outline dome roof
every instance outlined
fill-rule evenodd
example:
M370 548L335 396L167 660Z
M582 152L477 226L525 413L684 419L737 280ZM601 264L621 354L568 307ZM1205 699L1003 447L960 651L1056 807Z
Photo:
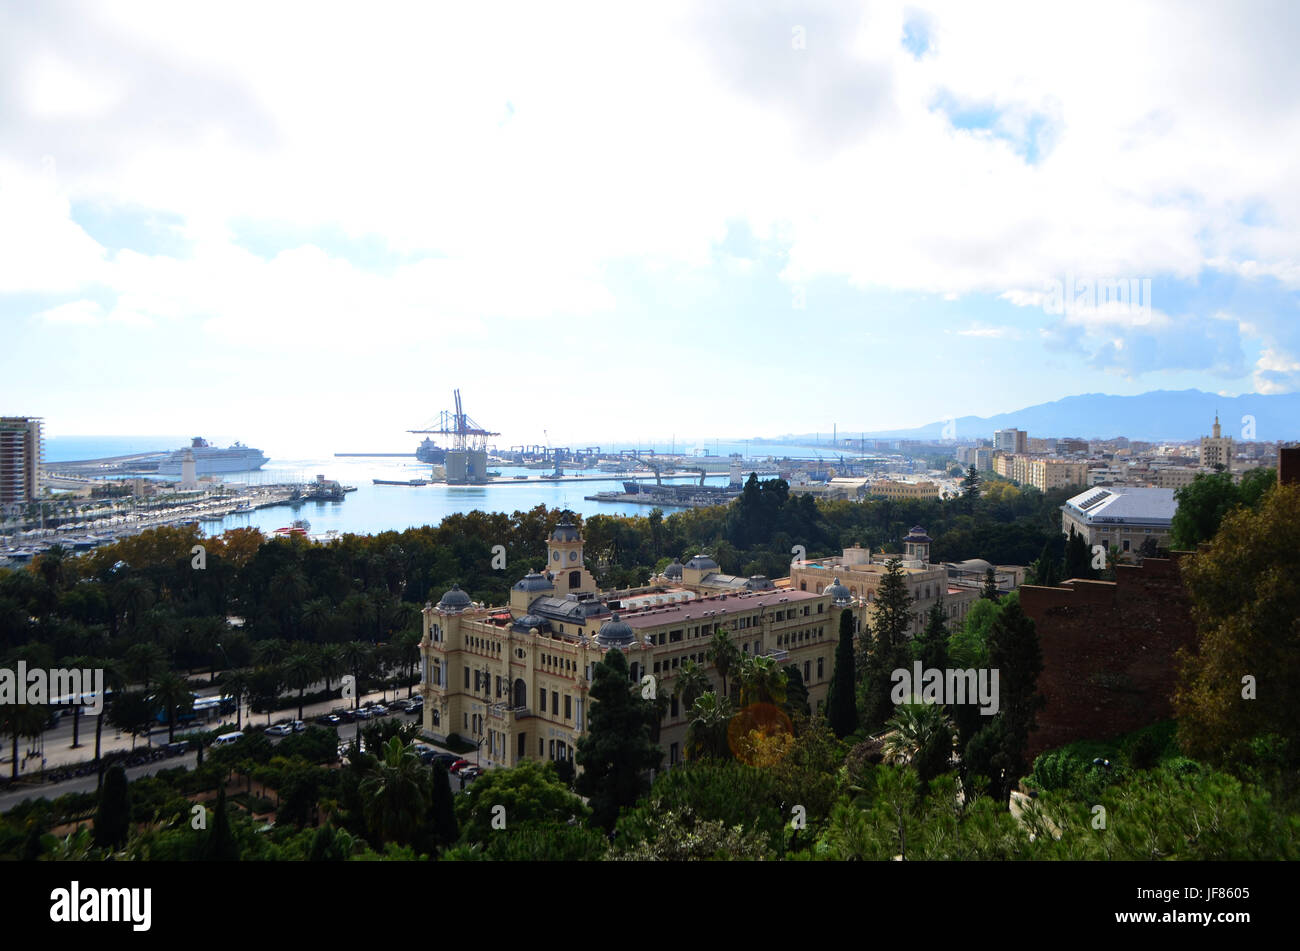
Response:
M548 631L550 628L549 621L542 617L532 614L525 614L513 622L512 629L518 633L529 633L534 627L539 631Z
M619 615L616 611L608 622L602 625L595 638L597 644L602 647L626 647L634 643L636 638L634 630L624 621L620 620Z
M912 542L922 542L927 543L933 541L926 533L923 527L919 526L913 526L909 533L904 540Z
M841 584L837 576L831 585L827 586L823 593L830 595L834 604L847 604L850 600L851 596L850 591L847 587Z
M664 569L663 573L664 577L672 579L682 579L682 565L675 557L672 562Z
M771 590L775 587L772 581L763 575L753 575L743 584L746 589L755 591L762 590Z
M438 609L445 611L457 611L462 610L470 606L472 602L469 596L459 588L458 584L453 584L452 588L444 593L438 604Z
M513 590L525 592L533 592L554 590L554 584L548 577L535 571L530 571L528 575L516 582L513 586Z
M716 571L719 565L710 557L706 553L702 552L689 560L684 567L688 567L695 570L710 571Z
M580 534L571 517L571 513L566 511L562 514L561 518L551 536L551 541L564 542L575 542L581 540Z

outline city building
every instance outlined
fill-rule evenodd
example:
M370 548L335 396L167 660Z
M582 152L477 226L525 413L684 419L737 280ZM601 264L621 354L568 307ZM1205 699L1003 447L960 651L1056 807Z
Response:
M940 486L934 482L926 481L912 482L887 479L879 479L869 484L866 494L895 500L906 499L916 499L939 498L941 494Z
M994 449L987 447L977 447L974 452L974 457L973 461L978 471L991 471L993 467Z
M493 608L476 602L455 586L423 611L421 651L425 733L440 741L452 734L479 743L484 755L498 765L513 765L524 759L572 760L587 725L589 689L595 666L615 647L626 655L634 683L651 676L658 696L671 697L675 677L687 659L704 667L718 688L722 682L706 656L715 631L726 628L744 656L764 655L800 669L814 710L824 703L832 673L841 610L851 610L858 628L867 606L841 587L815 592L777 587L765 579L738 579L723 574L706 554L667 567L663 583L621 592L600 592L584 564L582 535L566 513L548 540L548 571L530 573L513 585L508 605ZM674 697L662 721L660 739L668 766L683 760L688 712ZM734 696L737 686L734 672L728 682Z
M1070 486L1083 486L1088 484L1088 467L1086 463L1053 458L1043 458L1022 454L995 453L992 469L995 473L1022 485L1033 485L1041 491Z
M1199 451L1199 465L1203 467L1212 467L1220 465L1227 471L1231 469L1234 454L1232 437L1222 437L1219 419L1216 413L1212 429L1212 435L1207 437L1201 437Z
M1116 487L1093 488L1072 497L1062 507L1062 531L1068 538L1071 528L1083 535L1088 546L1103 544L1123 552L1138 551L1148 539L1153 539L1157 548L1169 548L1172 519L1177 507L1174 490L1166 488Z
M41 465L43 461L42 423L40 418L12 417L0 417L0 506L22 505L38 500L41 492Z
M1006 453L1015 453L1022 454L1028 451L1028 436L1026 431L1015 429L1003 429L995 432L993 446L995 450Z
M929 609L942 599L949 621L950 629L963 622L970 605L979 597L979 589L950 584L948 567L930 563L930 539L920 526L915 526L903 540L905 550L902 555L872 552L859 546L844 549L842 556L813 560L791 564L791 589L818 595L835 586L843 586L854 601L866 601L869 620L890 559L899 559L913 603L909 634L914 636L923 630Z

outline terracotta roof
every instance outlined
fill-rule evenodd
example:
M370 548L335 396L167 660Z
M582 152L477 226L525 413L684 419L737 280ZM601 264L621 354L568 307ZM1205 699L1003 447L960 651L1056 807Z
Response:
M825 596L809 592L779 589L755 594L705 598L677 605L659 607L622 615L622 620L636 629L654 628L670 624L683 623L688 620L708 622L753 611L761 607L776 609L785 604L792 604L820 599Z

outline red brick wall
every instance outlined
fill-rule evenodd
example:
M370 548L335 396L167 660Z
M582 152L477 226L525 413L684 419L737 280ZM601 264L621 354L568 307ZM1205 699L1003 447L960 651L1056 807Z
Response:
M1195 647L1195 627L1190 614L1190 605L1177 565L1183 553L1175 553L1168 559L1146 558L1140 566L1118 565L1116 582L1072 580L1064 587L1021 586L1019 599L1026 614L1035 621L1045 665L1039 680L1039 690L1047 702L1037 715L1038 730L1030 736L1030 757L1079 739L1104 738L1136 729L1172 716L1170 698L1178 676L1173 654L1181 647Z

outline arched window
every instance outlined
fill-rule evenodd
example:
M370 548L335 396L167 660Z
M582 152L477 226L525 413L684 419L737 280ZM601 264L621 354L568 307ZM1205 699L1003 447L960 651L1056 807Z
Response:
M581 588L581 571L577 570L569 572L569 588L572 589Z

